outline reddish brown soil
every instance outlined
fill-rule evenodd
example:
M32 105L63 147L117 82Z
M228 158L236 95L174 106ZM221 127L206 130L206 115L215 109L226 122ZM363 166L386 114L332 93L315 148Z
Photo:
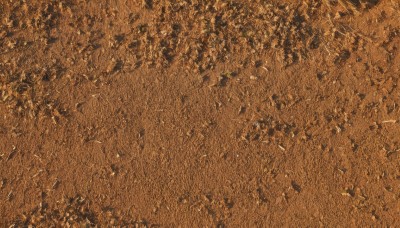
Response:
M0 227L88 225L154 227L192 227L367 226L400 226L400 130L399 121L400 90L397 85L400 74L400 7L398 1L323 1L309 0L294 4L290 1L188 0L101 1L67 0L41 1L3 0L0 4Z

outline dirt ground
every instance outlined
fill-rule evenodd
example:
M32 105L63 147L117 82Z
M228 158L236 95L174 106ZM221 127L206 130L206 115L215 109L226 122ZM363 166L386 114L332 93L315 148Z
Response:
M400 90L397 85L400 75L400 2L395 0L253 1L229 0L136 0L57 0L47 1L3 0L0 4L0 227L100 226L157 227L236 227L325 226L329 227L370 226L400 227Z

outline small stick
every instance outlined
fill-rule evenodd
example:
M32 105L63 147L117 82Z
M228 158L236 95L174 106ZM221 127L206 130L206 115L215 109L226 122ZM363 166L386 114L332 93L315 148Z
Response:
M398 121L394 120L384 120L386 121L382 121L382 123L395 123Z

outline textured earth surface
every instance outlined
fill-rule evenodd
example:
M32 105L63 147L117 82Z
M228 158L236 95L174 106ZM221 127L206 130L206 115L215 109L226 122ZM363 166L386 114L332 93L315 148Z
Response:
M32 225L38 227L67 226L192 227L341 226L399 226L400 204L400 90L397 84L400 76L400 2L393 0L308 0L302 1L176 0L109 1L67 0L40 1L4 0L0 5L0 227L22 227Z

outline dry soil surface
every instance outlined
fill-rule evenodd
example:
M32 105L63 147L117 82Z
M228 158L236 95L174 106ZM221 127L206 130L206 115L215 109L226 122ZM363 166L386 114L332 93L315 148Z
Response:
M373 226L400 226L400 89L397 85L400 75L400 2L396 0L306 0L302 1L180 0L173 1L161 0L57 0L47 1L3 0L0 4L0 227L23 227L31 225L39 227L66 226L188 227Z

